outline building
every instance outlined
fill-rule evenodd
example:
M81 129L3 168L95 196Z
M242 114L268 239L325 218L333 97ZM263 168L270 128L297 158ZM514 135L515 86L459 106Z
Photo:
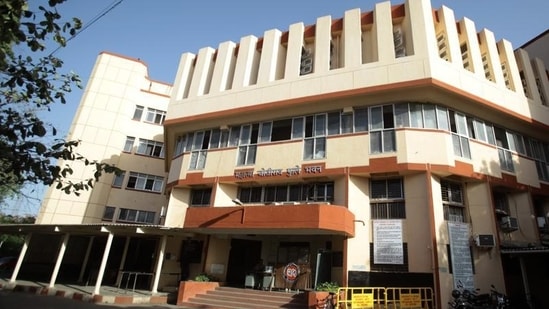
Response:
M448 302L451 290L460 286L488 291L492 284L514 298L549 306L542 296L548 288L549 191L549 80L544 62L505 40L496 41L493 33L486 29L478 30L471 19L457 20L449 7L433 8L428 0L408 0L401 4L381 2L368 11L348 10L341 18L319 17L314 25L292 24L287 31L267 30L262 38L249 36L182 55L173 87L149 80L143 62L105 53L100 55L71 130L71 137L83 140L83 154L103 154L105 162L116 163L127 172L122 177L105 176L93 190L77 198L52 190L47 193L36 225L20 229L33 235L26 243L30 257L57 257L53 271L95 280L95 285L120 283L125 271L144 271L152 277L141 279L155 291L205 272L229 284L244 285L245 277L260 258L275 271L274 288L309 289L323 281L334 281L343 286L427 287L435 291L437 308ZM34 239L60 242L74 263L58 251L46 253L44 248L32 250ZM91 261L101 261L99 267L90 267Z

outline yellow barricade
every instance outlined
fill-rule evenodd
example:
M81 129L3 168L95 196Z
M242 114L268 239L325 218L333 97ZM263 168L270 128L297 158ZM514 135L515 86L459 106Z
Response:
M427 287L392 288L378 287L343 287L338 289L337 298L337 304L336 308L347 309L435 309L435 301L434 294L431 288Z

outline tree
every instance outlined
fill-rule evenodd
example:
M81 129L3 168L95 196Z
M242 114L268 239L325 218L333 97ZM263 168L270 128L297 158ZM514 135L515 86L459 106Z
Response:
M17 256L19 253L24 242L24 235L1 234L0 237L0 257L5 256ZM31 216L27 216L23 217L19 216L5 215L0 212L0 224L31 224L35 222L35 218Z
M68 194L78 194L83 190L89 190L103 173L121 173L121 170L112 165L85 158L77 153L76 149L81 141L67 141L56 137L56 128L47 124L38 116L36 111L44 109L49 111L52 104L66 104L65 96L74 86L80 87L80 78L74 73L65 73L61 71L63 61L52 54L47 54L47 44L65 47L68 40L66 36L74 36L82 26L81 21L76 18L62 23L60 15L55 8L66 0L48 0L48 7L40 6L37 13L30 11L26 0L0 0L0 82L0 192L13 191L28 183L52 185ZM70 165L66 164L62 166L57 164L58 160L65 162L80 161L87 165L93 165L95 169L93 175L86 179L74 182L67 178L73 173Z

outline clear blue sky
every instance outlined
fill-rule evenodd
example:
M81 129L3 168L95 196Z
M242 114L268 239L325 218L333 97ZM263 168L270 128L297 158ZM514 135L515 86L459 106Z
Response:
M335 19L343 16L346 10L360 8L363 12L373 10L376 0L278 0L274 1L244 0L189 1L185 0L123 0L117 6L69 42L67 47L56 52L56 56L64 60L64 70L77 72L85 85L98 55L102 50L142 59L148 66L150 79L173 83L180 55L185 52L197 53L200 48L208 46L215 48L223 41L239 42L240 38L247 35L263 36L264 31L275 28L285 32L292 23L303 22L307 25L315 23L318 17L330 15ZM440 8L443 4L453 10L457 20L466 17L474 21L478 32L484 27L494 32L496 40L504 38L512 43L515 49L549 28L549 0L431 0L433 8ZM119 0L70 0L59 6L59 13L66 18L78 17L86 24ZM61 137L66 135L83 91L78 89L67 97L69 103L57 106L46 117L58 130ZM0 210L11 212L18 208L17 214L36 214L40 202L16 201ZM44 190L38 186L31 195L41 198ZM31 5L48 3L44 0L30 0ZM400 4L405 0L394 0L391 4Z

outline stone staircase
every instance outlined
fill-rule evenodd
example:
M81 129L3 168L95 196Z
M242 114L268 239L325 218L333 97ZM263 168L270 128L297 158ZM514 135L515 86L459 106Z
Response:
M178 305L184 308L217 309L276 309L280 308L293 309L307 309L307 294L302 292L300 293L291 292L267 291L227 287L219 287L214 290L206 293L197 295Z

